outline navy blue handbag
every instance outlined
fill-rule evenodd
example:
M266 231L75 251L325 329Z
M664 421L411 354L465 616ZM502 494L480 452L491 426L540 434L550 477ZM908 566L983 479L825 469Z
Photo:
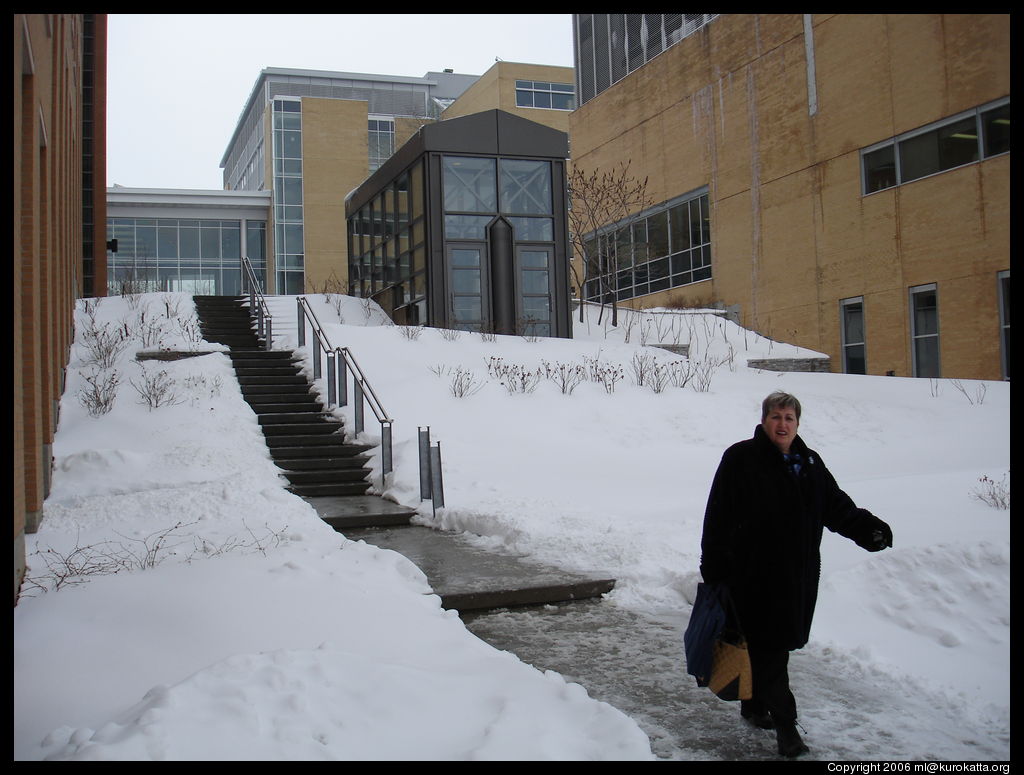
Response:
M711 678L714 646L726 625L726 613L722 605L716 586L700 582L688 625L684 634L684 648L688 674L694 676L699 687L708 686Z

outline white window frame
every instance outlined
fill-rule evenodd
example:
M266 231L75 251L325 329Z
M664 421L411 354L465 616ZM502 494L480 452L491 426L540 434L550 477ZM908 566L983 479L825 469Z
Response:
M941 345L939 319L939 304L937 283L929 283L920 285L909 288L909 308L912 366L913 376L932 376L937 377L941 375ZM916 333L916 315L915 296L934 291L936 316L934 333L920 334ZM923 375L919 374L918 354L917 347L918 341L926 338L934 338L936 342L936 352L935 356L936 368L936 375Z
M863 356L865 372L867 372L866 336L866 318L863 295L840 300L840 324L843 373L850 373L848 359L848 348L852 346L859 346L863 348ZM846 322L846 307L859 303L861 310L862 339L858 342L849 342Z

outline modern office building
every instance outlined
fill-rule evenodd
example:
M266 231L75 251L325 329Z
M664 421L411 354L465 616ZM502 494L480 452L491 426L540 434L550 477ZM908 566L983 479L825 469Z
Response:
M611 224L590 237L602 260L578 292L588 300L612 295L630 306L715 304L733 309L741 325L830 355L833 371L904 376L1009 379L1010 367L1010 19L1004 14L576 14L574 24L578 109L570 115L572 163L585 171L608 170L627 160L636 179L646 179L651 206L628 224Z
M571 337L569 300L566 171L568 140L567 134L501 110L490 110L425 125L346 200L349 243L348 294L373 298L398 324L424 325L495 333Z
M107 215L109 247L108 294L115 295L131 292L175 291L201 295L235 295L241 292L241 256L248 256L259 281L266 283L267 230L272 195L270 191L221 191L130 188L115 186L107 190Z
M272 192L271 228L268 234L271 264L268 291L291 294L312 290L334 280L341 283L347 262L343 197L357 185L423 123L437 120L443 110L478 77L445 72L428 74L422 78L271 68L261 71L222 159L225 190L266 190Z
M13 14L13 36L13 262L13 447L12 460L14 579L15 602L25 571L25 534L37 530L49 486L58 408L73 337L73 315L76 298L94 294L93 279L105 275L105 204L106 16L99 14Z

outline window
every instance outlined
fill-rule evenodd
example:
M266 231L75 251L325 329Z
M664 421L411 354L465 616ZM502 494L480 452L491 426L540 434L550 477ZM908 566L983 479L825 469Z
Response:
M302 155L302 124L301 101L294 98L281 98L273 100L273 138L272 151L274 163L273 192L275 220L274 241L277 293L286 294L301 294L304 290L303 204Z
M1010 148L1010 100L1002 100L891 139L862 150L863 193L868 194L1008 152Z
M572 111L575 107L574 90L573 84L567 84L522 80L516 80L516 103L517 107L541 108Z
M1003 369L1003 376L1005 380L1010 380L1010 312L1011 308L1010 301L1010 272L1009 270L998 273L1001 341Z
M445 156L443 165L444 209L448 212L497 212L497 193L495 163L494 158L477 158Z
M394 121L390 118L379 117L368 119L368 139L369 153L368 164L370 173L375 171L393 154L395 147L395 136Z
M501 159L501 212L534 215L547 215L552 213L552 187L551 166L549 162L545 161Z
M216 295L229 295L239 292L242 222L236 220L152 218L109 218L107 229L108 239L118 239L118 252L108 252L108 294L120 293L127 288L149 291L177 290ZM258 271L261 277L266 268L263 253L266 224L262 221L246 221L247 250L260 261Z
M709 279L711 275L710 217L707 192L681 199L676 199L651 209L630 224L612 229L587 242L594 247L589 251L582 297L589 301L609 300L613 297L624 300Z
M910 302L913 375L917 377L940 377L938 316L937 307L937 289L935 283L910 288Z
M542 336L549 336L552 330L551 319L551 251L547 249L530 247L518 249L518 259L521 308L519 314L521 332L525 335Z
M488 282L484 276L486 246L480 245L457 244L448 248L448 255L453 327L468 330L481 330L488 313L485 307L486 298L484 292Z
M865 334L863 297L858 297L841 300L841 331L844 373L852 374L866 374Z
M574 62L581 104L585 103L668 48L712 21L719 14L577 14L573 14Z

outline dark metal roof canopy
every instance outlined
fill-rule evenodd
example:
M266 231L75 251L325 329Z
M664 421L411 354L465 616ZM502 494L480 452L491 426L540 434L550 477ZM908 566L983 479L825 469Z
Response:
M350 216L380 192L381 188L396 177L425 153L434 152L468 155L479 154L515 157L568 159L568 134L501 110L495 109L466 116L425 125L375 172L346 197L346 217Z

